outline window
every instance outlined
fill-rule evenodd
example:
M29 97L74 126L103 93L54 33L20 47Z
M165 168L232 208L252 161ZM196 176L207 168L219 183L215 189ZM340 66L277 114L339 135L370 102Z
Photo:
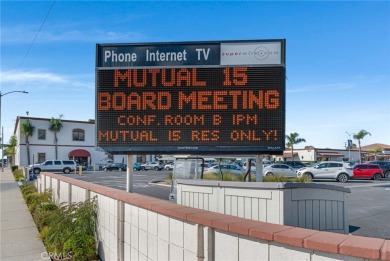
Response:
M46 154L44 153L38 153L38 162L44 162L46 159Z
M73 132L73 141L84 141L85 139L85 131L82 129L74 129Z
M47 161L43 164L46 166L53 165L53 162L51 161Z
M54 161L54 165L61 165L62 164L61 161Z
M44 129L38 129L38 140L46 140L46 130Z
M341 163L328 163L328 168L336 168L343 167Z

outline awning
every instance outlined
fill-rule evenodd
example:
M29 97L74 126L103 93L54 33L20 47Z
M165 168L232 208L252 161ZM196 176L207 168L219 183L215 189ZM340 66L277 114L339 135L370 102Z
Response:
M78 150L74 150L68 153L68 157L90 157L91 155L88 151L81 149L76 149Z

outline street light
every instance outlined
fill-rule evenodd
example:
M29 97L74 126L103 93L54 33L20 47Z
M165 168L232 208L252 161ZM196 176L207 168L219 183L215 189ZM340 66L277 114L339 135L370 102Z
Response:
M28 94L28 92L24 91L12 91L4 93L1 93L1 90L0 93L0 129L2 133L1 140L1 164L2 172L4 172L4 140L4 136L3 129L1 125L1 103L2 97L8 94L13 93L23 93Z
M345 132L349 137L347 144L348 145L349 155L349 161L351 161L351 154L350 150L352 145L352 142L350 138L351 136L351 134L347 132Z

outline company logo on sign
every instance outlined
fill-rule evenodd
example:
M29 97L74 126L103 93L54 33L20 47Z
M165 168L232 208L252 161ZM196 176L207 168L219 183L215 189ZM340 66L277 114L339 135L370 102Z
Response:
M242 65L247 64L263 64L278 65L282 64L281 55L281 47L280 42L271 43L265 43L257 44L253 43L249 44L237 44L233 43L221 44L221 65L233 65L238 64Z

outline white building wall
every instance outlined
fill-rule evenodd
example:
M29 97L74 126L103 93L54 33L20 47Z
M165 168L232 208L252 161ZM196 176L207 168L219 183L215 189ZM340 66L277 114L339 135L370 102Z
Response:
M62 120L63 128L57 133L58 145L58 159L69 159L68 155L72 150L81 149L88 151L91 156L91 165L96 167L97 170L100 165L108 164L108 156L103 150L96 147L96 142L95 123L88 121L82 121ZM29 117L31 123L34 127L34 131L33 136L29 137L30 151L30 164L38 162L38 153L45 153L46 157L46 160L55 159L54 132L49 131L50 123L50 118L39 118ZM26 140L25 136L21 134L20 129L21 122L26 120L28 117L17 117L14 133L17 139L18 144L16 148L16 153L14 163L20 166L29 166L28 162ZM84 141L73 141L73 129L83 129L85 133ZM127 163L127 155L114 155L114 159L113 162L122 162ZM44 140L38 139L38 130L45 129L46 137ZM133 155L133 162L136 162L137 155Z

